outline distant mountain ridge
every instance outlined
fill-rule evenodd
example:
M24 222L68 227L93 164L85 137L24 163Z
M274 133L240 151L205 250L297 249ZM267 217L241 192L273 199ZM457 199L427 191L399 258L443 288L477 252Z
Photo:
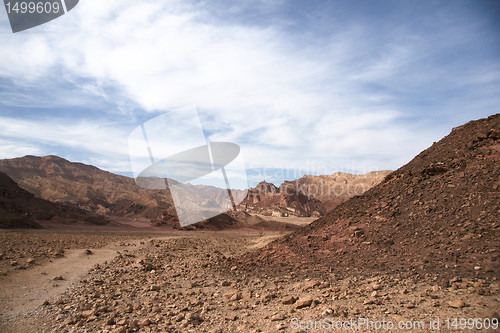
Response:
M20 158L0 160L0 172L6 173L22 188L39 198L53 202L68 205L101 215L150 220L154 225L176 225L177 215L169 189L159 190L140 188L133 178L117 175L87 164L71 162L63 158L51 155L42 157L28 155ZM320 216L339 203L345 201L354 194L362 194L365 189L382 180L386 171L359 176L346 174L335 174L331 176L305 176L297 180L285 182L278 188L271 184L263 182L255 188L248 191L247 196L238 207L239 212L256 213L271 216ZM193 211L201 211L221 201L226 193L225 189L196 185L197 193L201 195L192 202ZM326 185L331 188L332 197L327 193L313 193L307 190L316 187L324 191ZM245 192L238 190L232 190L235 197L244 196ZM357 191L348 192L351 187ZM186 184L187 188L193 185Z
M41 198L54 202L76 205L83 209L104 215L111 215L136 218L141 217L150 219L159 217L166 213L176 216L169 190L149 190L138 187L132 178L116 175L93 166L80 163L75 163L56 156L49 155L44 157L28 156L20 158L0 160L0 171L4 172L17 182L19 186Z
M274 184L263 181L255 187L249 190L246 199L237 207L241 210L251 213L255 213L272 216L306 216L318 217L322 216L340 204L357 195L361 195L374 186L381 182L391 171L374 171L361 175L357 175L340 172L329 175L314 176L310 175L306 175L294 181L285 181L278 188Z
M40 221L56 221L64 223L85 222L98 225L106 224L108 222L104 217L92 215L87 212L77 208L51 202L36 197L31 193L21 188L8 176L4 173L0 171L0 228L41 228Z

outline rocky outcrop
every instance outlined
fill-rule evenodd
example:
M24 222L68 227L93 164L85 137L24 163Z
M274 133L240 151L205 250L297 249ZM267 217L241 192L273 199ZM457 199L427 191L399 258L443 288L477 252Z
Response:
M381 182L391 171L375 171L361 175L356 175L340 172L330 175L326 175L316 176L306 175L294 181L286 181L277 188L274 184L263 181L248 191L246 199L240 204L238 208L243 211L271 216L296 216L319 217L325 214L343 202L356 195L361 195L375 185Z
M498 218L500 207L500 114L488 118L470 122L453 130L450 134L421 153L406 165L387 176L384 181L361 196L355 197L340 205L322 218L260 251L241 258L240 265L249 264L253 271L257 267L282 267L287 270L294 266L303 269L343 272L385 272L418 275L433 273L445 276L459 275L480 278L491 278L500 276L498 241L500 237L500 224Z

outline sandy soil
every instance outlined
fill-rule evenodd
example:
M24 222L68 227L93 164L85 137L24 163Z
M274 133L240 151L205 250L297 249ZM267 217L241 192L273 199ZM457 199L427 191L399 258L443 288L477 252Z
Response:
M30 238L21 232L1 232L18 245L28 240L33 248L44 250L46 237L67 245L64 255L43 263L13 270L0 278L0 332L252 332L295 332L304 331L310 320L333 320L343 322L367 318L375 322L385 320L397 325L401 322L417 324L424 323L424 331L430 331L429 320L440 319L441 331L445 327L444 321L449 318L498 318L500 284L456 278L444 286L431 276L418 279L387 275L369 276L352 276L335 273L303 276L299 271L276 275L270 266L268 274L252 272L236 266L226 267L226 258L235 257L264 246L277 237L279 233L259 232L173 232L142 234L118 234L106 232L90 235L87 245L81 232L35 232L29 232ZM81 239L80 243L67 241L73 237ZM100 239L98 247L84 246L96 244L95 239ZM362 326L360 331L376 331Z
M98 231L72 227L73 230L0 230L1 248L0 267L2 267L0 278L0 332L25 332L50 331L54 329L43 310L49 304L57 303L63 294L76 288L83 283L94 268L112 261L123 254L136 253L148 247L154 241L163 241L176 238L200 238L213 237L211 232L199 232L167 231L161 230L142 232L131 230L122 230L118 233L116 228L102 228ZM260 248L282 234L276 232L234 231L228 233L220 232L216 235L231 238L250 238L255 239L249 248Z

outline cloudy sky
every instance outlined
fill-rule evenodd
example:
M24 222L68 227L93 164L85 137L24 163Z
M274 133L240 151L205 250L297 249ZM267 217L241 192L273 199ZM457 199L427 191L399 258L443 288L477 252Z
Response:
M62 17L36 28L12 34L5 9L0 11L0 158L54 154L71 160L92 164L110 172L131 175L127 137L143 122L174 109L195 105L203 127L210 140L234 142L239 145L251 182L262 179L277 182L307 174L328 174L336 171L357 172L399 168L422 150L449 133L452 127L499 112L500 98L500 3L496 1L245 1L81 0L77 7Z

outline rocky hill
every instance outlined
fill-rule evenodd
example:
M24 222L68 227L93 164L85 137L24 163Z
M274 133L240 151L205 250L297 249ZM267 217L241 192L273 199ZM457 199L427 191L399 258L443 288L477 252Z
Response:
M71 162L56 156L37 157L33 156L27 156L20 158L0 160L0 171L4 172L17 182L19 186L41 198L53 202L75 205L83 209L103 215L112 215L124 217L134 217L157 218L166 212L175 215L171 198L168 191L159 191L142 189L135 184L134 179L113 174L99 169L93 166Z
M238 208L243 211L270 216L308 216L318 217L322 216L334 208L341 203L346 201L353 196L362 194L375 185L381 182L391 171L375 171L361 175L357 175L340 172L329 175L314 176L310 175L306 175L294 181L286 181L277 188L274 184L263 181L248 191L246 199L242 201Z
M0 172L0 228L39 228L43 227L37 222L44 221L56 221L64 223L70 223L80 221L96 224L104 224L108 222L102 217L93 215L74 207L70 207L37 198L31 193L21 188L9 177L4 173Z
M235 260L240 265L254 270L260 267L274 267L278 270L330 271L339 274L362 272L384 272L420 275L430 273L446 276L454 275L492 278L500 276L500 219L500 115L498 114L453 129L450 134L421 153L406 165L387 176L384 181L361 196L357 196L342 204L322 218L261 250Z
M53 202L69 205L102 215L132 218L146 218L156 225L178 225L177 216L169 190L159 190L145 189L136 185L134 179L110 173L89 165L71 162L56 156L37 157L32 155L20 158L0 160L0 172L5 172L22 188L32 193L37 197ZM284 182L278 189L272 184L264 182L249 191L245 200L238 206L238 210L249 213L258 213L270 216L320 216L355 194L360 194L381 180L387 172L373 172L362 176L339 173L329 176L305 176L295 181ZM192 199L193 211L204 211L196 207L205 207L211 203L220 201L227 191L208 186L197 185L195 193L202 195ZM233 196L245 196L243 191L233 190ZM242 222L247 223L245 218Z

